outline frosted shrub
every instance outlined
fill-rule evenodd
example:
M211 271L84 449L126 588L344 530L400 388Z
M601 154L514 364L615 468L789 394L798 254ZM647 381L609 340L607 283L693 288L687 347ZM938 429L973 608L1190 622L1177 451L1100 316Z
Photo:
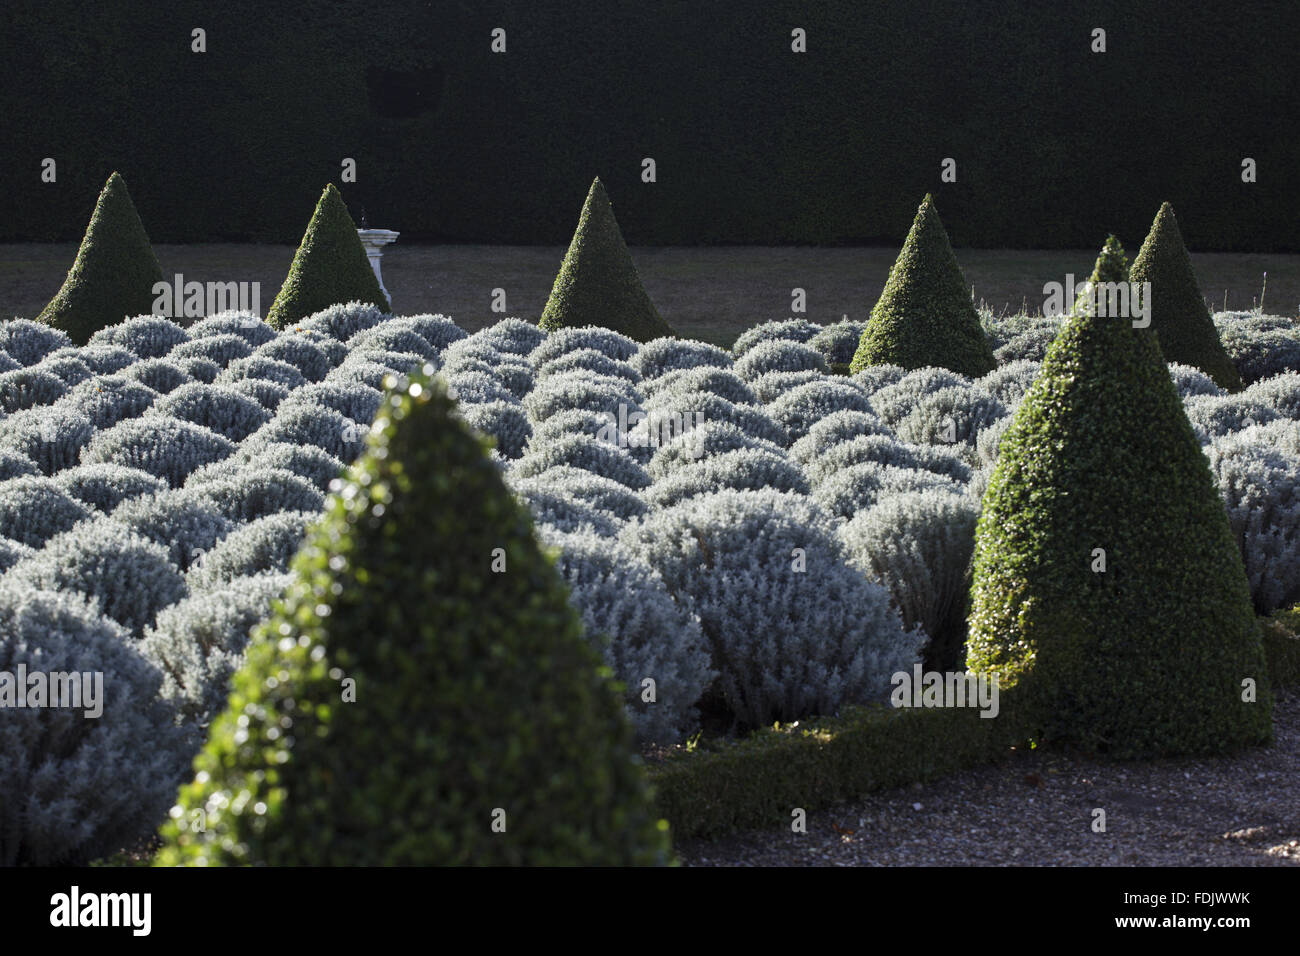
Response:
M325 382L342 384L353 383L361 384L374 389L383 391L384 386L384 380L395 373L385 366L371 362L354 362L346 361L326 376Z
M120 375L102 375L86 381L70 390L68 394L55 403L55 408L61 409L68 408L85 415L96 429L107 429L125 420L138 418L154 405L161 397L156 392L141 383Z
M330 369L336 368L345 361L349 354L349 350L346 344L317 330L299 330L291 333L293 339L311 344L318 348L326 358Z
M833 714L846 705L871 700L887 691L892 673L910 669L918 654L918 636L904 632L885 589L850 566L826 516L805 496L766 490L722 492L689 499L626 528L624 538L662 577L671 595L698 616L710 647L722 704L741 724L754 727L821 714Z
M954 452L941 445L927 445L905 444L904 447L910 455L917 468L928 471L934 474L952 479L960 484L967 483L971 474L971 466Z
M191 383L195 380L175 362L169 359L149 359L134 363L122 370L121 374L125 378L142 384L160 394L167 394L185 384Z
M549 489L591 506L621 521L633 520L644 515L648 509L642 498L625 484L584 469L561 464L534 476L524 477L512 474L510 480L513 487L520 490Z
M1039 327L1019 334L994 351L994 357L999 364L1008 364L1015 361L1026 360L1042 362L1049 348L1059 332L1059 327Z
M41 405L49 405L68 391L68 385L64 380L48 371L40 371L34 368L26 368L0 374L0 410L7 414Z
M467 370L446 374L446 380L456 399L464 403L485 403L498 401L518 405L519 400L495 375L488 372Z
M458 355L442 367L443 374L449 379L462 377L468 374L482 375L495 381L497 385L503 387L516 399L521 399L529 393L534 386L534 373L531 366L525 361L500 357L490 361Z
M277 411L281 403L291 394L290 389L278 383L257 379L244 379L225 387L253 399L267 411L273 413Z
M789 342L800 344L809 342L824 330L821 326L804 319L790 319L781 321L769 321L754 326L742 333L736 340L732 348L732 354L737 360L746 355L762 344L773 342Z
M971 383L966 377L946 369L929 367L911 371L893 384L881 387L870 396L872 408L886 424L893 428L918 406L923 398L947 388L956 387L969 387Z
M106 462L140 469L168 481L172 487L179 487L190 473L203 465L226 458L234 451L235 445L227 439L207 428L178 419L161 416L151 416L147 418L126 420L106 430L98 432L82 452L81 461L86 464Z
M1256 424L1265 424L1281 417L1278 412L1262 402L1243 395L1207 396L1193 396L1184 400L1184 408L1189 419L1200 435L1211 438L1224 436Z
M282 362L295 368L306 382L319 382L331 371L333 364L325 351L304 334L285 333L257 348L253 356ZM276 377L275 379L290 388L297 387Z
M69 529L92 515L90 509L59 487L57 483L47 477L23 476L0 482L0 535L33 548L41 548L54 536Z
M190 334L175 322L163 317L151 315L141 315L111 326L99 329L89 339L89 345L110 345L125 348L140 359L160 358L166 356L178 345L190 339Z
M810 488L802 470L783 455L751 448L743 448L704 458L680 468L667 477L654 483L644 494L652 508L668 507L688 498L706 495L725 489L746 490L773 489L779 491L806 494Z
M828 325L806 342L821 353L829 365L847 365L851 363L860 341L866 323L845 320Z
M207 384L212 384L223 367L209 358L197 356L176 359L173 355L173 359L180 368L195 380Z
M622 683L625 708L641 743L677 744L700 725L696 704L718 673L711 668L709 647L697 620L674 601L659 575L628 549L592 533L559 533L545 528L541 538L547 546L559 549L556 565L568 588L572 606L579 612L588 640L599 649L616 679ZM645 680L653 680L654 700L645 702Z
M912 469L919 468L916 458L907 445L897 441L892 435L873 432L868 432L833 443L824 448L816 455L803 463L807 476L814 486L848 467L866 462L874 462Z
M494 346L491 341L479 334L456 341L446 347L440 355L445 368L453 368L464 363L482 362L490 368L505 358L506 354ZM526 356L521 356L511 353L510 358L515 361L524 361L532 369L532 365Z
M883 364L868 366L850 377L850 381L859 386L868 397L872 397L879 391L887 386L895 384L903 379L907 374L907 370L895 365Z
M76 350L76 357L87 365L97 375L112 375L122 371L139 360L135 354L120 346L106 345L88 345Z
M167 549L170 562L183 572L231 531L232 523L214 509L210 502L200 501L188 491L179 489L124 501L114 512L110 520Z
M1241 551L1256 611L1262 615L1295 604L1300 598L1300 462L1273 448L1250 440L1261 436L1253 428L1251 433L1215 438L1205 450L1227 509L1231 529Z
M1055 334L1064 326L1064 316L1046 316L1023 314L996 316L986 310L981 310L980 315L981 325L991 345L995 350L1009 343L1018 337L1032 333Z
M533 425L530 438L527 443L527 449L541 448L555 441L575 435L585 435L609 440L617 437L613 430L617 425L617 416L612 421L608 415L584 409L568 409L554 413L543 421Z
M788 444L788 437L783 428L772 420L761 408L733 403L711 392L697 391L693 392L676 392L670 395L657 397L647 410L648 414L654 417L638 424L630 432L628 441L649 442L641 447L652 449L667 443L676 433L677 424L698 426L708 422L728 422L750 435L783 447Z
M828 377L822 373L814 370L796 372L771 372L761 375L748 384L759 403L769 405L791 391L808 384L826 381Z
M0 866L83 865L145 842L163 821L189 764L189 736L175 725L175 711L157 698L162 675L130 643L120 626L100 616L84 598L74 594L38 592L6 579L0 586L0 671L102 673L102 711L98 719L86 719L85 710L45 707L7 709L0 725L0 774L5 782L6 799L0 802Z
M1219 330L1222 343L1237 369L1243 382L1248 385L1260 380L1288 371L1300 371L1300 333L1293 329L1275 329L1259 331L1246 327L1228 326Z
M6 353L0 350L0 373L15 370L23 367Z
M816 371L825 374L830 370L820 352L810 346L782 339L758 342L735 361L734 370L741 379L751 383L760 376L770 372L789 372Z
M59 487L70 495L96 511L106 514L110 513L126 500L166 490L168 486L163 480L140 470L113 464L90 464L67 469L59 473L54 480Z
M187 359L200 358L213 362L220 369L226 369L232 362L251 356L253 349L246 339L233 333L224 333L192 338L191 341L183 343L172 350L167 357L172 361L180 363ZM200 377L191 370L190 374Z
M144 626L151 624L160 609L176 602L187 593L184 580L170 561L167 550L108 519L99 519L90 524L53 536L38 553L16 564L6 575L17 583L41 590L74 591L91 599L101 613L123 626L134 638L142 637Z
M6 481L12 478L39 475L40 471L36 466L26 455L8 448L0 447L0 481Z
M254 461L225 479L204 482L193 488L186 487L201 504L207 505L237 525L279 513L293 511L321 512L324 507L324 499L320 491L308 480L286 470L265 467Z
M305 330L320 332L342 342L347 342L360 331L374 327L389 317L374 305L354 301L344 304L337 304L314 314L293 326L295 331Z
M792 441L804 437L815 423L832 413L846 411L871 412L871 405L867 398L859 389L844 381L822 380L797 387L766 406L766 410L775 422L784 428Z
M460 413L467 423L480 432L493 438L497 447L506 458L515 459L524 454L525 447L532 433L532 427L525 412L520 405L504 401L495 401L486 403L468 404L462 403L459 407Z
M965 623L969 573L979 506L967 497L946 491L929 490L917 492L900 492L882 500L838 529L852 564L887 587L907 629L919 626L930 642L926 650L926 667L931 670L952 671L965 669Z
M192 565L186 576L191 589L197 591L209 590L242 577L268 572L285 572L302 543L307 528L319 518L319 509L312 511L289 511L265 515L231 531L224 539Z
M228 461L233 468L245 468L251 464L266 469L278 469L290 472L307 481L320 491L327 491L331 481L341 475L345 466L339 459L321 449L311 445L300 445L283 442L254 442L250 441L241 446L236 455ZM196 476L192 476L188 484L193 482Z
M415 355L424 360L434 361L438 359L439 351L422 336L408 328L404 328L390 320L370 328L359 332L347 341L349 351L375 350Z
M35 553L35 549L11 539L0 537L0 574L8 570L15 564Z
M980 432L1008 414L1004 405L990 394L975 386L958 386L938 390L921 398L916 407L897 423L896 433L903 441L914 444L947 445L956 455L973 454L976 441Z
M529 509L538 528L547 527L559 531L572 531L585 530L603 537L615 537L621 525L613 516L578 499L539 484L533 484L534 478L521 483L515 494Z
M270 616L271 605L294 579L288 574L260 574L231 580L214 589L195 593L159 613L155 625L147 630L138 648L163 673L160 696L176 707L184 719L198 725L206 725L226 707L231 676L240 667L252 628Z
M309 444L317 447L346 463L354 461L363 449L368 423L348 419L329 408L290 405L279 410L274 418L255 433L249 440L259 442L286 442L292 444Z
M813 424L804 436L791 445L789 454L792 460L806 467L820 458L835 446L860 436L881 435L890 438L894 436L873 411L842 410L830 413Z
M718 368L710 366L692 368L670 371L656 378L642 383L641 388L649 403L665 396L700 391L710 392L737 404L757 404L758 400L753 390L728 368Z
M540 383L523 401L524 408L535 423L543 421L559 411L570 409L581 409L618 416L620 405L626 406L628 415L642 406L641 394L632 384L622 379L572 372L551 377Z
M609 442L583 435L574 435L543 446L530 448L515 464L513 471L518 477L527 478L561 465L566 465L592 472L637 490L648 487L650 480L644 469L623 449Z
M250 311L228 310L202 319L188 328L190 339L210 338L232 334L240 337L252 348L256 348L276 338L276 330Z
M452 344L467 337L467 333L450 318L440 314L418 314L420 315L399 317L391 321L420 335L431 347L440 352ZM525 340L526 336L522 337L503 334L501 338L503 345L510 346L502 351L517 352L516 344ZM501 321L498 326L520 321L507 319Z
M927 471L869 461L853 465L828 477L813 489L813 496L822 507L833 516L849 519L881 501L903 492L932 489L946 491L956 495L963 494L965 490L962 484L950 478Z
M1001 439L1014 420L1014 415L1007 415L980 431L975 441L975 462L981 466L990 466L996 463L998 456Z
M730 369L732 362L731 354L721 348L704 342L666 337L660 337L644 344L627 361L645 379L657 378L674 371L711 367Z
M93 423L86 415L75 409L66 407L39 407L18 413L5 420L0 428L0 448L13 452L33 462L42 474L51 475L78 462L83 448L90 443L95 431Z
M585 348L566 353L541 365L536 372L536 381L540 382L556 375L571 372L585 372L597 375L620 378L634 384L640 381L641 375L627 362L614 359L595 349Z
M160 398L150 411L149 415L169 416L203 426L235 442L241 442L271 418L271 413L253 398L243 394L228 386L195 383L180 387L167 396Z
M628 361L639 349L638 343L626 336L608 329L589 327L562 328L548 334L529 355L530 364L537 368L549 361L570 352L588 348L594 349L613 359Z
M329 381L305 386L295 391L282 407L286 409L298 406L324 407L332 409L348 419L368 424L373 421L382 401L383 393L379 390L357 382Z
M0 349L23 367L34 365L47 355L60 349L73 346L71 339L62 331L26 319L15 319L0 322Z
M228 384L244 379L258 379L276 382L292 390L306 384L306 380L300 371L290 364L258 355L232 361L216 380L217 384Z
M1219 386L1207 375L1199 369L1192 366L1169 363L1168 366L1171 377L1180 395L1184 399L1199 395L1222 396L1228 393Z
M1041 362L1030 360L1017 360L1001 366L976 381L976 385L991 394L1009 408L1017 405L1028 391L1041 368Z
M783 458L785 453L779 445L751 436L730 422L706 422L700 426L676 437L656 449L647 467L648 473L655 482L663 479L703 458L715 456L742 449L758 450Z
M476 337L502 352L526 358L546 337L546 333L535 325L516 317L509 317L498 321L491 326L476 333Z
M417 367L430 364L430 360L416 353L398 352L369 348L350 351L348 359L342 364L372 363L383 366L392 374L405 374Z
M1242 397L1250 401L1259 402L1275 411L1280 415L1291 420L1300 420L1300 373L1286 372L1275 376L1257 381L1245 390Z
M62 350L43 359L31 368L30 372L54 375L69 387L74 386L91 378L96 374L85 362L75 356L75 350Z

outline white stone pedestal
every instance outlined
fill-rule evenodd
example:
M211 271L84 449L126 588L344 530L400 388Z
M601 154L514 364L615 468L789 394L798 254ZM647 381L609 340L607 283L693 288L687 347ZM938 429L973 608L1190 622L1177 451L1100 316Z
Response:
M395 231L383 229L357 229L358 235L361 240L373 271L385 296L391 301L391 297L383 283L380 261L382 254L382 247L395 241L401 233Z

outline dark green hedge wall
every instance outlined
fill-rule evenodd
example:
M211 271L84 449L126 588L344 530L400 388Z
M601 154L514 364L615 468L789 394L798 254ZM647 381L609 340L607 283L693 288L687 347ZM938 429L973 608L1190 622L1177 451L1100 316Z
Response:
M1300 33L1300 5L1290 2L1099 2L1066 6L1023 0L871 4L850 0L801 3L498 2L307 0L289 6L244 0L94 5L63 0L9 0L0 46L8 77L0 92L10 145L0 153L0 240L76 239L109 171L123 172L153 241L298 240L323 182L338 183L354 217L426 240L563 244L593 176L605 181L631 244L900 242L921 195L933 191L955 245L1089 248L1111 231L1135 243L1164 199L1183 212L1188 243L1194 249L1300 251L1300 195L1286 180L1296 163L1300 86L1292 39ZM489 33L497 25L507 29L508 53L491 54ZM40 160L59 160L58 184L40 183ZM1242 156L1258 160L1259 182L1240 183ZM790 30L807 29L809 53L790 53ZM358 160L358 183L339 183L344 156ZM658 183L640 183L640 159L657 160ZM1090 53L1090 31L1106 28L1108 53ZM208 53L190 53L190 30L206 29ZM940 160L958 161L958 182L940 183ZM424 111L388 117L406 98Z

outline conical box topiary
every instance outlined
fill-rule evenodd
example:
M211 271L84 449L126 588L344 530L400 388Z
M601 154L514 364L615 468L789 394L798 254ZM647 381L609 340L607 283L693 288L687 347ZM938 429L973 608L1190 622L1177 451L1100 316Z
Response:
M348 473L292 565L296 577L267 624L254 633L245 664L235 677L227 711L218 719L164 831L159 864L419 865L432 864L636 864L668 862L667 824L654 819L647 783L619 697L595 649L588 644L557 571L535 540L529 515L506 488L484 444L459 421L441 380L417 376L390 393L373 424L366 452Z
M1129 282L1129 269L1126 254L1118 239L1113 235L1109 235L1096 260L1094 269L1079 292L1074 305L1074 312L1110 309L1112 287L1118 295L1117 284Z
M1222 501L1153 334L1133 327L1130 318L1074 313L1051 346L1039 374L1003 438L977 526L967 664L975 672L996 676L1049 740L1067 741L1122 757L1217 753L1271 739L1271 700L1260 635L1241 558L1231 534Z
M78 345L85 345L93 334L103 328L118 324L128 318L151 313L155 299L154 284L164 281L160 267L123 178L113 171L100 194L75 261L58 293L35 320L63 331Z
M850 366L852 374L870 365L894 364L910 370L930 366L944 367L971 377L979 377L995 368L997 364L984 334L962 274L931 196L926 194L881 295L871 313Z
M1162 205L1130 269L1130 282L1150 284L1150 328L1154 330L1166 361L1194 366L1209 375L1219 386L1232 391L1240 390L1243 386L1238 371L1223 346L1201 293L1171 205L1167 202Z
M597 326L611 329L642 343L658 338L677 334L660 316L641 282L603 186L597 177L588 191L577 227L539 322L541 328L548 331L569 327Z
M373 305L387 313L392 309L371 267L353 221L337 188L331 183L324 190L293 260L287 277L266 316L267 324L281 331L304 318L331 306L355 301Z

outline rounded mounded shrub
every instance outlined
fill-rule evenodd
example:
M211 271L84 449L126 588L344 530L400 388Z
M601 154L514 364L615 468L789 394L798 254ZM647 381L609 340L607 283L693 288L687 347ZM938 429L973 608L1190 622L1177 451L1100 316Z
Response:
M185 489L172 489L156 495L143 496L125 501L114 511L111 520L167 549L170 562L183 572L210 550L232 529L232 523L215 509L210 501L201 500Z
M1181 398L1185 399L1195 396L1223 396L1228 393L1213 381L1207 374L1192 366L1169 363L1168 367L1172 378Z
M838 518L852 519L860 513L893 496L904 493L937 490L959 495L965 491L964 486L956 480L930 471L880 463L876 461L865 461L836 472L814 487L812 496L828 514Z
M253 355L246 358L237 359L231 362L217 378L217 384L229 384L245 379L257 379L275 382L293 390L306 384L307 380L299 370L289 363L259 355Z
M436 361L439 356L439 350L430 344L425 338L414 331L396 324L395 320L388 320L368 329L360 331L346 342L350 351L373 350L407 354L413 354L426 361Z
M305 479L319 490L326 491L333 480L342 474L345 465L338 458L313 445L301 445L284 442L250 442L245 443L229 461L234 465L245 466L252 463L263 468L285 470Z
M1028 361L1041 364L1060 330L1060 326L1043 324L1029 329L1015 336L994 351L994 356L998 364L1003 366Z
M657 378L673 371L704 367L728 369L732 366L731 354L714 345L699 341L679 339L674 337L659 337L643 344L627 361L645 379Z
M773 339L757 343L735 362L734 371L739 378L751 384L762 375L774 372L801 372L810 371L828 374L829 368L821 353L810 346L783 339Z
M251 311L227 310L204 318L189 327L188 332L192 340L233 334L243 339L251 348L255 349L276 338L278 332Z
M1222 344L1243 382L1248 384L1289 371L1300 371L1300 332L1290 328L1262 330L1246 327L1221 327L1221 338Z
M808 343L825 330L821 326L805 319L793 319L769 321L751 327L739 335L732 347L731 354L737 361L760 344L771 342L791 342L801 344Z
M318 512L325 502L321 493L311 482L289 471L263 466L259 459L235 471L226 478L204 482L195 486L187 485L187 490L192 491L195 500L208 505L235 524L241 524L270 515L288 511Z
M554 376L540 383L524 398L523 405L533 423L541 422L560 411L572 409L580 409L619 417L620 406L626 407L626 416L642 408L642 397L634 385L622 379L579 372L571 372Z
M507 354L526 358L546 337L546 333L535 325L517 317L509 317L500 320L475 334L477 339ZM433 341L440 348L444 348L454 340L443 342Z
M205 427L178 419L161 416L152 416L147 418L129 419L96 434L82 452L82 464L109 463L135 468L164 479L174 488L180 487L191 472L202 466L228 457L236 449L234 443Z
M499 401L514 404L520 401L501 380L492 372L473 370L447 373L445 377L454 398L459 401L467 403L483 403Z
M1004 405L990 394L975 386L957 386L938 390L921 398L916 407L897 423L895 431L899 439L912 444L945 445L961 456L972 454L980 432L1008 414Z
M552 331L528 355L529 362L536 368L567 353L589 348L600 352L610 358L621 361L629 361L638 350L638 343L628 336L607 328L593 326L560 328Z
M608 441L584 435L573 435L542 446L531 447L513 466L513 473L522 478L534 476L555 467L565 465L589 471L617 482L635 490L643 489L650 484L650 479L642 466L623 449Z
M547 488L597 508L620 521L632 520L643 516L648 508L640 496L625 484L584 469L566 465L559 465L532 476L522 476L512 472L508 477L511 487L518 490Z
M880 388L870 395L872 408L886 424L893 428L917 407L923 398L947 388L958 387L970 387L971 381L966 377L943 368L929 367L911 371L894 383Z
M775 422L785 429L792 442L805 436L816 423L830 414L846 411L871 412L872 407L867 397L856 387L841 379L814 382L799 386L787 392L766 406L766 410Z
M49 405L68 391L69 386L63 379L49 371L42 371L35 368L25 368L0 374L0 411L8 414L38 406Z
M1292 420L1300 420L1300 373L1287 372L1254 383L1245 390L1243 397L1248 400L1261 402L1282 416Z
M193 382L194 378L172 359L162 358L139 361L121 370L122 377L142 384L160 394L168 394L183 385Z
M144 471L114 464L103 463L77 466L60 472L54 480L57 485L73 497L97 511L107 515L125 501L145 495L157 493L167 489L167 483L161 479Z
M289 326L293 331L316 331L345 343L359 332L376 326L390 317L375 305L358 301L352 301L327 307Z
M203 426L235 442L241 442L273 417L262 405L253 398L225 385L194 383L182 386L156 401L148 414L171 417Z
M806 343L820 351L830 366L850 366L865 327L865 323L845 320L825 326Z
M201 356L192 356L179 359L172 357L179 367L195 380L207 384L213 384L221 370L222 366L215 361Z
M650 403L664 396L701 391L711 392L736 404L759 404L753 390L728 368L719 368L712 366L700 366L692 368L671 371L641 384L642 392Z
M647 472L655 482L664 479L706 457L711 457L742 449L756 450L784 458L784 451L779 445L754 437L731 423L725 422L706 422L701 425L674 437L656 449L647 466Z
M16 318L11 320L0 322L0 349L20 365L26 367L32 366L48 355L61 349L75 345L65 332L37 322Z
M373 389L382 390L385 386L385 381L390 377L395 377L395 373L384 365L370 361L354 362L346 361L326 375L325 383L347 384L352 383L361 384Z
M629 430L629 445L635 440L643 443L640 447L650 449L659 447L690 426L698 427L707 422L729 422L750 435L784 447L789 443L787 434L762 408L734 403L710 391L683 391L657 397L646 409L647 418Z
M54 407L59 409L68 408L86 416L97 430L109 429L123 421L140 417L160 399L159 394L143 384L120 375L101 375L80 384L57 402Z
M167 356L169 360L180 363L188 359L205 359L213 363L220 369L225 369L233 362L252 356L253 348L246 338L234 333L217 333L193 338L189 341L176 346Z
M276 416L255 433L249 440L260 443L277 442L315 446L344 462L351 462L360 454L368 427L366 423L348 419L331 408L287 405L277 412Z
M28 476L36 476L42 474L35 464L25 455L12 449L0 447L0 481L6 481L13 478Z
M815 462L835 446L860 436L881 435L892 438L892 433L873 411L842 410L830 413L812 425L804 436L791 444L789 453L792 460L805 467Z
M72 387L93 377L96 373L86 363L76 356L75 350L69 349L48 356L29 370L33 373L54 375L66 385Z
M53 406L35 408L18 413L5 420L0 428L0 448L29 460L45 475L54 475L65 468L77 465L84 447L89 444L95 433L95 425L88 416L74 408Z
M537 368L535 380L540 382L555 375L572 372L589 373L596 375L621 378L633 384L640 383L641 376L629 363L611 358L596 349L578 349L548 361Z
M885 386L895 384L907 374L907 370L900 366L889 364L882 364L868 366L850 375L850 381L857 385L870 397Z
M225 386L240 394L250 397L269 412L273 413L277 411L281 403L291 394L291 390L285 386L275 382L257 379L244 379ZM311 386L304 386L299 392Z
M547 527L561 532L586 531L608 538L615 537L622 525L614 516L582 500L544 485L541 480L544 476L512 482L519 500L529 509L538 528Z
M286 572L292 559L303 542L307 529L319 517L320 507L309 511L284 511L265 514L237 527L191 565L185 577L191 591L203 591L215 589L243 577L271 572Z
M991 394L1010 409L1021 401L1041 369L1041 362L1025 359L1008 362L978 380L973 384Z
M781 454L753 448L741 448L700 459L675 470L665 478L655 481L643 494L652 509L669 507L685 499L713 493L724 489L747 490L773 489L778 491L806 494L810 489L803 471Z
M302 387L294 391L289 399L281 407L286 410L293 407L301 406L330 408L352 421L369 424L375 416L384 395L380 390L358 382L327 381Z
M90 337L88 344L118 346L126 349L141 359L161 358L167 355L178 345L189 340L191 336L181 326L167 318L154 315L139 315L114 325L101 328Z
M8 570L15 564L35 553L35 549L12 539L0 537L0 574Z
M291 366L298 371L305 382L320 382L331 371L333 364L325 351L305 334L285 333L257 348L252 356L275 360ZM291 388L297 387L278 377L275 380ZM269 376L256 376L263 379Z
M1279 413L1262 401L1240 394L1219 396L1204 395L1191 397L1182 402L1187 417L1200 434L1210 438L1219 437L1240 431L1253 425L1266 424L1282 417Z
M473 428L494 440L497 447L505 457L512 459L520 458L524 453L532 432L532 427L521 405L499 400L485 403L461 403L459 408L462 418Z
M92 515L91 509L62 489L54 480L41 476L23 476L0 482L0 537L8 538L33 548L41 548L54 536L68 530Z

